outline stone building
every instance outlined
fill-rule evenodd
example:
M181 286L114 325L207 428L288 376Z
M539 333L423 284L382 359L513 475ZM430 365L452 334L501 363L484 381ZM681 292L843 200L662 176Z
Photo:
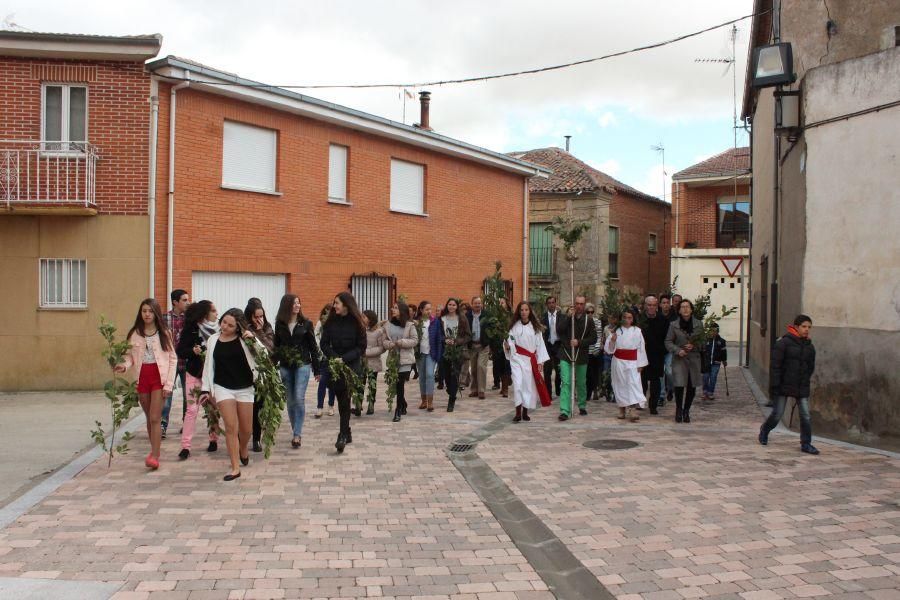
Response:
M752 192L751 307L749 321L749 368L763 390L768 390L770 348L798 312L811 316L818 355L811 400L815 432L882 447L900 447L900 371L897 367L900 342L900 238L896 231L900 218L900 4L897 0L807 2L803 0L755 0L750 49L786 42L792 47L794 82L776 87L753 87L754 74L766 75L749 63L742 114L752 125Z
M602 295L604 278L608 275L621 286L645 292L663 290L669 285L669 224L671 209L669 204L623 183L594 168L562 149L551 147L512 153L516 158L547 167L553 173L548 177L529 179L529 275L532 293L540 291L558 296L563 304L570 303L569 267L557 242L546 228L558 214L590 221L591 226L579 245L575 274L576 293L585 293L591 301Z

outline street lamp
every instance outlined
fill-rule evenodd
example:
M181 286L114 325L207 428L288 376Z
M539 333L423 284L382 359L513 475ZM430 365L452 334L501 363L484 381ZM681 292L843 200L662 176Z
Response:
M796 79L793 69L792 47L790 43L777 43L758 47L753 49L752 59L752 87L757 88L771 87L793 83Z

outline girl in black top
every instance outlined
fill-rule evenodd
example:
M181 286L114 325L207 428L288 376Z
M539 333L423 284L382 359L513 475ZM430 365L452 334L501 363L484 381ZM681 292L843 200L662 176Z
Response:
M328 317L323 326L320 346L325 359L339 359L360 377L362 377L362 359L365 354L367 343L364 321L353 296L348 292L342 292L335 297ZM351 388L345 377L330 378L328 384L330 389L334 390L338 400L340 423L340 429L335 446L339 454L343 452L345 445L352 442L351 430L349 423L351 411L350 404Z
M185 361L185 386L189 400L183 423L181 442L182 449L179 455L180 460L185 460L190 456L191 443L195 430L196 422L200 407L199 396L202 385L201 381L204 364L203 355L206 344L200 330L200 325L216 315L216 308L210 300L202 300L190 305L185 312L185 321L176 351L178 358ZM217 449L217 435L214 430L209 432L209 444L208 451L213 451Z
M285 294L282 298L276 319L274 345L276 357L279 363L280 374L286 390L287 408L293 435L291 444L293 448L299 448L301 444L302 429L305 418L305 395L311 374L319 381L319 370L318 349L315 339L313 323L302 314L300 298L293 294Z
M241 476L238 460L243 466L249 464L249 455L247 448L252 432L252 421L254 398L254 382L256 378L256 363L247 345L256 343L253 333L247 330L242 310L231 308L220 318L220 333L209 338L202 380L201 402L208 401L211 394L219 408L225 425L227 447L231 464L231 471L223 477L225 481L231 481Z

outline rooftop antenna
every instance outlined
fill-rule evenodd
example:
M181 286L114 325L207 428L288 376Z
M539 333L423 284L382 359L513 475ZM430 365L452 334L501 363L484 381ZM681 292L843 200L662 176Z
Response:
M665 202L666 192L666 175L667 175L665 167L665 150L663 142L657 144L650 147L650 149L660 154L661 156L663 179L662 185L663 191L661 199Z
M569 152L570 148L570 140L572 136L570 135L566 135L564 136L565 140L565 148L566 152Z

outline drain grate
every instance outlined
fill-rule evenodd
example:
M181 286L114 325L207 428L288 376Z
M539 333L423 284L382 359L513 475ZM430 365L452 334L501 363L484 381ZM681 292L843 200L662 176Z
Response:
M639 443L631 440L617 439L601 439L597 440L590 440L583 443L583 446L587 448L599 450L621 450L634 448L640 445Z
M475 448L475 444L461 443L454 443L449 447L450 452L457 453L464 453L470 451Z

